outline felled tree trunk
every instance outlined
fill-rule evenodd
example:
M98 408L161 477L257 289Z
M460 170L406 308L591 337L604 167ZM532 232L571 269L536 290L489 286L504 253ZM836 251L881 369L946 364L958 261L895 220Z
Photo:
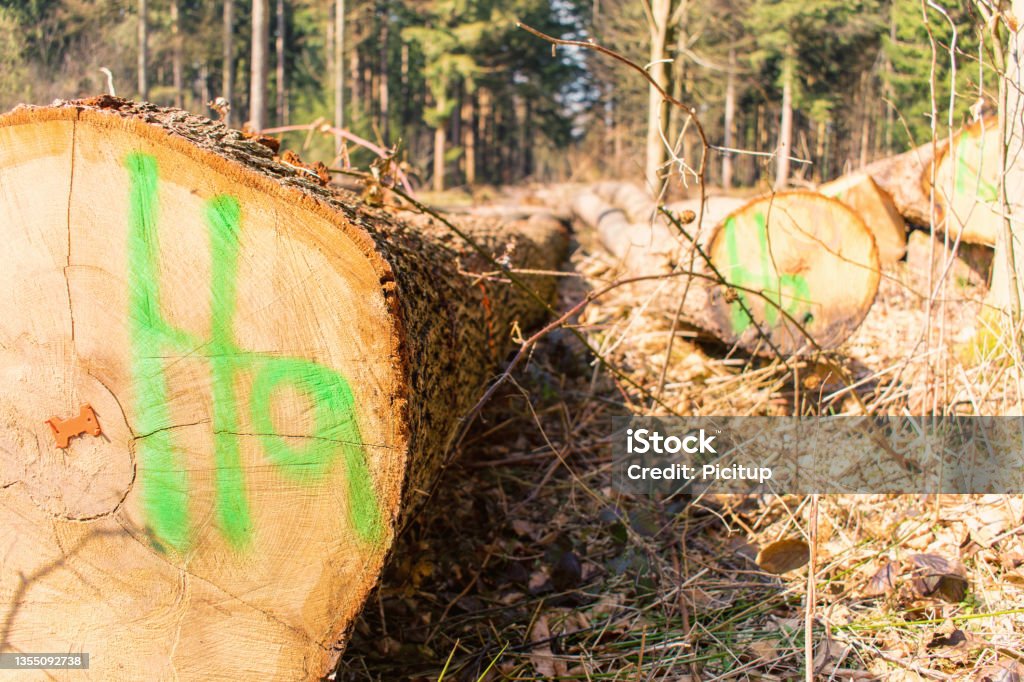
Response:
M688 289L681 314L686 321L730 345L735 344L753 353L791 355L815 348L835 348L857 328L875 298L880 277L878 252L872 235L860 217L841 202L812 192L781 192L753 200L713 222L704 221L699 232L696 226L686 226L711 261L710 266L690 251L690 243L673 225L642 208L639 199L616 205L613 200L633 197L637 191L602 184L596 191L583 191L573 199L572 208L576 219L595 230L603 246L616 256L630 276L664 275L677 268L685 271L692 267L698 274ZM681 277L662 290L664 308L674 312L686 280ZM708 217L716 217L714 200L704 209ZM721 286L718 277L734 287Z
M420 218L412 228L387 211L366 209L354 195L329 191L303 170L276 160L269 149L221 125L178 111L105 97L44 108L24 107L0 118L0 259L0 557L0 646L7 651L90 652L92 679L313 679L329 673L401 527L429 495L459 422L508 350L511 327L536 323L554 286L551 277L524 276L537 299L499 277L476 276L494 268L445 227ZM516 267L557 269L567 244L561 224L544 218L503 225L481 220L462 224L485 249Z
M952 147L946 137L936 144L928 143L905 153L874 162L863 169L862 173L870 176L878 186L890 195L899 213L909 222L926 227L932 225L932 179L933 165L935 174L934 213L935 227L946 232L953 241L959 238L962 242L993 246L1003 225L998 199L1000 134L996 117L987 117L972 124L954 134Z
M822 194L838 199L858 213L874 236L879 252L880 261L884 264L891 264L903 258L907 249L907 230L905 222L888 193L884 192L870 176L863 173L854 173L820 186L817 190Z
M876 161L864 167L859 173L867 175L884 191L891 197L898 211L906 220L916 224L925 226L930 224L931 206L929 195L930 177L930 170L934 157L935 146L929 143L898 155Z

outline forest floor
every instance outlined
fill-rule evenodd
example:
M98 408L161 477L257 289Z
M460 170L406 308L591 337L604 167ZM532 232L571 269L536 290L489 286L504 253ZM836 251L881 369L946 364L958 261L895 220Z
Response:
M807 566L774 575L754 563L760 548L807 540L813 506L805 496L711 496L662 500L613 491L610 438L613 416L656 413L625 375L683 414L775 415L868 409L881 414L915 414L937 404L978 414L1012 414L1015 400L1002 389L1002 365L993 358L965 357L964 343L972 337L984 287L965 269L938 296L928 297L929 281L919 268L900 262L886 271L876 302L857 333L829 357L854 376L853 388L834 383L814 360L803 363L798 386L782 363L738 355L678 328L670 345L671 323L626 286L587 307L572 323L622 376L609 372L565 329L551 333L485 410L421 516L403 536L383 583L360 618L336 678L381 680L576 679L644 680L799 679L804 677ZM821 495L818 499L814 563L813 666L821 680L1020 680L1024 670L1024 496ZM610 258L580 235L559 294L563 310L618 275Z

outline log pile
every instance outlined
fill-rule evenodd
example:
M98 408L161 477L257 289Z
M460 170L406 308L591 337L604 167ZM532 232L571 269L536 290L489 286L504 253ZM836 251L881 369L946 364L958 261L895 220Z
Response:
M479 277L496 267L441 224L417 218L415 228L392 210L367 208L352 194L331 190L296 165L279 162L269 148L217 123L178 111L106 97L40 108L22 107L0 118L0 237L5 246L0 274L0 531L3 542L1 640L6 651L89 652L95 679L318 680L334 667L354 619L379 576L397 533L430 493L460 422L505 356L513 326L528 327L544 316L555 281L540 275L524 276L532 295L499 277ZM484 250L515 267L556 270L565 254L567 236L560 223L540 216L499 224L491 218L460 222Z
M816 192L780 192L748 202L728 197L709 197L703 206L696 200L671 203L665 209L680 215L688 213L699 218L692 235L710 257L710 264L694 256L689 242L657 209L655 202L641 189L628 183L601 182L577 192L570 203L576 220L594 231L602 245L620 261L626 273L634 277L668 273L681 268L700 268L698 286L679 285L689 296L680 312L687 322L730 345L735 344L753 353L790 355L814 347L835 348L857 327L874 299L883 266L907 257L907 227L933 225L947 235L939 250L972 274L971 279L985 280L991 259L985 251L994 244L1003 224L999 208L999 139L995 118L986 118L969 125L946 140L876 162L855 173L821 185ZM920 238L916 239L912 267L922 266ZM665 309L676 310L670 299Z

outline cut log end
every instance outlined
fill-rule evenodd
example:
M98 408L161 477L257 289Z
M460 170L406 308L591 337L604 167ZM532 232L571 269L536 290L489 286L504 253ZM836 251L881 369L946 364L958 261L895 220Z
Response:
M0 211L6 265L0 269L0 389L4 420L3 472L11 485L0 492L0 527L14 531L14 551L5 555L4 593L24 590L6 644L21 651L86 650L99 661L123 662L123 679L168 676L207 665L212 677L258 672L273 677L326 671L331 651L374 582L392 538L399 505L406 434L392 404L402 400L397 331L381 286L386 264L372 259L354 226L296 204L277 184L189 151L152 125L99 113L66 109L11 115L0 128L0 175L6 193ZM62 450L44 419L76 416L85 403L94 409L102 435L78 434Z
M709 238L707 252L715 268L732 287L714 287L709 294L708 314L719 338L752 351L789 355L819 347L825 349L837 346L857 328L873 302L880 278L878 251L872 235L859 216L838 201L812 192L782 192L756 199L726 218Z
M999 206L1000 138L997 120L993 117L977 121L957 133L953 140L952 151L948 144L937 156L935 172L937 222L953 238L967 243L994 246L998 235L1003 228L1003 212ZM926 187L930 178L925 178Z
M459 300L438 301L465 285L456 247L389 224L387 217L338 204L233 132L183 113L125 104L129 112L82 106L19 110L0 119L0 238L7 247L0 275L0 522L5 549L0 592L6 595L5 646L16 651L88 651L96 679L311 679L328 673L366 596L376 583L394 536L438 470L457 421L504 352L512 319L525 323L526 304L488 283ZM535 268L558 267L559 247L529 248L524 237L514 262L533 252ZM447 267L429 291L419 291L442 259ZM88 404L99 426L73 422ZM464 348L437 342L457 334ZM533 237L555 239L560 226ZM418 366L434 353L431 373ZM452 382L467 384L453 398Z

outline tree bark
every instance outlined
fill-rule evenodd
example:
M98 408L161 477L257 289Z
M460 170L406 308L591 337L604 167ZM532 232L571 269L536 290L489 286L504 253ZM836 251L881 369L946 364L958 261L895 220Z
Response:
M148 15L147 0L138 0L137 55L137 88L141 99L145 100L149 98L147 65L148 57Z
M267 122L267 88L269 65L269 0L252 0L251 60L249 110L249 122L252 128L258 131L268 127Z
M665 146L662 137L662 132L665 120L666 103L655 87L649 86L645 176L649 191L656 195L660 192L662 181L660 177L660 170L666 158ZM658 84L662 89L666 89L668 77L664 62L668 28L668 23L671 7L671 0L653 0L651 7L652 15L649 20L650 60L651 65L648 72L654 82Z
M0 235L5 245L0 287L0 532L7 540L0 589L10 602L4 620L4 645L16 651L89 651L93 677L108 680L167 679L321 679L330 673L401 529L429 495L462 421L510 349L512 330L539 322L554 291L554 277L522 275L533 296L503 279L480 277L495 266L445 227L426 218L366 207L355 194L330 190L235 130L183 112L107 97L46 108L24 107L0 118L0 184L23 201L0 201ZM487 254L505 254L514 269L556 270L568 242L562 224L543 218L501 224L469 217L460 223Z
M223 19L222 42L223 49L222 60L223 64L222 79L222 95L233 108L235 106L234 97L234 81L235 71L233 37L234 33L234 0L224 0L223 7ZM235 118L230 108L225 121L230 127Z

